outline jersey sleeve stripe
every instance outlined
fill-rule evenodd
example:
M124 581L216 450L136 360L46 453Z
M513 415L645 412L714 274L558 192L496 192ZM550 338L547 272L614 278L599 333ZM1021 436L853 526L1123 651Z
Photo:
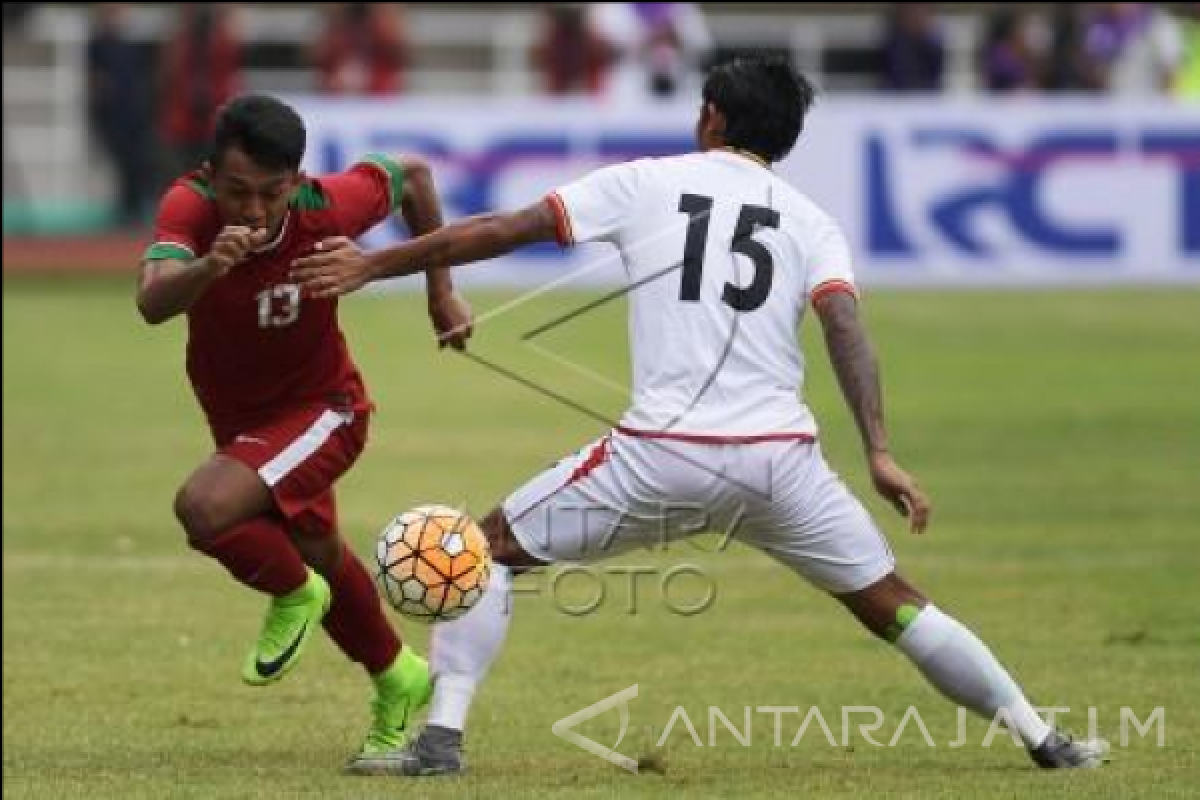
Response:
M856 298L858 297L858 292L855 286L846 280L834 279L823 282L814 288L810 295L810 302L815 303L821 298L830 294L838 292L845 292Z
M393 159L381 154L373 153L365 156L360 163L371 165L383 171L389 182L390 211L395 212L400 206L403 195L404 171Z
M146 250L143 256L143 260L190 260L196 257L190 248L178 243L164 241L151 244Z
M551 192L546 198L555 218L556 239L561 246L566 247L573 245L574 241L573 231L569 215L561 198L556 192Z

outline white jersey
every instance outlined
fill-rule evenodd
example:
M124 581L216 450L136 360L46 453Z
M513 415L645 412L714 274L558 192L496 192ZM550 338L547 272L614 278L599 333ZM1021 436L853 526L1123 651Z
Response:
M630 283L630 335L633 371L632 403L619 424L624 432L713 442L812 437L817 433L816 420L801 399L805 362L799 347L798 326L811 298L829 290L855 291L849 251L841 229L828 214L757 161L729 151L715 150L666 158L644 159L601 169L550 194L562 244L607 241L619 248Z

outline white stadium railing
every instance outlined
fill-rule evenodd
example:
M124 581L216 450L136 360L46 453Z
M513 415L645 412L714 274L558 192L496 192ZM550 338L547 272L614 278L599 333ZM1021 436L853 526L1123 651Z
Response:
M88 21L86 9L42 4L16 33L6 31L4 53L5 201L58 204L100 201L110 193L111 179L104 163L91 150L86 127L84 58ZM536 93L537 79L529 64L529 51L537 32L538 12L529 10L439 10L418 7L407 12L406 18L418 55L406 78L411 95L473 95L528 96ZM879 37L881 20L878 14L792 14L782 6L769 13L711 13L706 18L718 46L738 48L766 46L792 51L796 61L826 89L867 89L863 76L823 74L821 54L831 47L868 49ZM238 10L238 28L247 43L307 43L314 39L322 21L318 9L311 7L293 8L246 7ZM978 26L974 17L950 17L944 20L949 54L948 86L954 91L973 88L971 61ZM248 88L301 93L313 86L313 73L305 69L248 69L244 76ZM164 6L133 6L129 23L133 37L154 42L168 35L175 13ZM434 55L454 51L473 53L469 64L449 66L423 64L422 54ZM437 56L428 60L438 64L455 60Z

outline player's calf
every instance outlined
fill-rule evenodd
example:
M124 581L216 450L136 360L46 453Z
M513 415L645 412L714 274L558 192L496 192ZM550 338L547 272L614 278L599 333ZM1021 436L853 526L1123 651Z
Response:
M270 493L256 472L240 462L223 455L215 455L192 474L176 496L175 510L193 548L217 560L242 584L278 599L296 592L310 581L310 571L289 539L282 519L276 514Z
M476 689L499 653L507 633L512 611L512 573L542 564L526 552L514 536L502 510L496 509L481 521L480 526L489 540L493 562L486 590L469 614L433 625L431 640L431 665L434 676L434 691L427 724L422 734L405 749L392 765L393 771L407 775L429 775L459 773L466 768L462 757L463 733Z
M838 598L873 632L891 642L912 661L932 685L950 700L988 719L995 719L1002 712L1025 744L1035 762L1042 766L1056 768L1100 765L1107 754L1107 743L1100 740L1076 742L1060 735L1041 719L1016 683L983 642L958 621L940 611L919 592L896 574L891 573L870 587Z
M343 564L343 553L347 552L348 546L340 536L331 531L323 531L292 525L287 530L290 540L305 563L320 574L332 584L336 582Z
M401 649L400 637L384 612L376 585L367 569L346 542L331 532L324 537L324 547L315 547L311 539L293 539L298 542L308 542L298 547L308 564L326 577L333 592L332 604L322 623L329 636L346 657L364 667L369 674L376 676L393 666ZM337 547L338 555L336 559L327 551L332 547ZM332 560L337 566L324 571ZM320 549L319 557L314 551Z
M902 632L901 621L910 619L926 606L928 601L919 591L896 573L892 572L873 584L859 591L837 596L838 600L873 634L893 643Z

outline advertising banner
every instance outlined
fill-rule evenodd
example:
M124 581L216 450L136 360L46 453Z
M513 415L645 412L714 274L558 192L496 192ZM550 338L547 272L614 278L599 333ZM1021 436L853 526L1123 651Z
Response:
M859 276L865 285L1011 286L1200 283L1200 110L1160 100L1139 103L1105 98L908 99L864 97L821 97L794 152L775 170L840 220L856 253ZM448 220L492 210L520 208L599 165L692 150L698 105L611 106L585 101L481 99L368 101L293 98L310 126L308 169L314 173L342 169L367 152L414 152L431 159ZM568 285L613 285L623 280L619 263L598 245L567 254L551 246L528 250L481 269L461 272L471 282L529 286L562 279ZM375 247L404 236L402 225L389 223L372 232L364 242Z

